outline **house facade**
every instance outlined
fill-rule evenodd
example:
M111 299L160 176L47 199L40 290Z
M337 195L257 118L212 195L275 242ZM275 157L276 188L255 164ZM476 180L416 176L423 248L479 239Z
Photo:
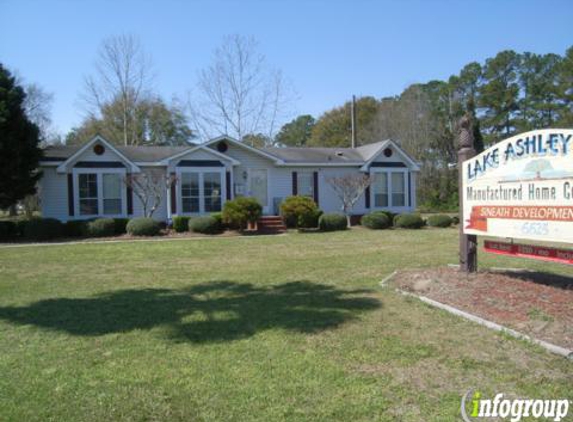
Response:
M50 146L45 149L41 167L43 174L40 184L40 199L43 216L65 221L98 217L138 217L144 214L141 201L125 180L143 171L160 181L161 202L152 217L165 222L177 215L200 215L221 211L224 202L239 196L252 196L260 202L266 215L278 215L281 201L292 195L305 195L313 198L324 212L336 212L341 210L341 202L328 183L329 178L349 174L370 174L374 181L359 200L352 211L353 215L361 215L376 210L388 210L398 213L413 211L416 206L416 175L420 168L394 141L387 140L355 148L255 148L227 137L220 137L200 145L181 147L133 146L116 146L97 135L83 146Z

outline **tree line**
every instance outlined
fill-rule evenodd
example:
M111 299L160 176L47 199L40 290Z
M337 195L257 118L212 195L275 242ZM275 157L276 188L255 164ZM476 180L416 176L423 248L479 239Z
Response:
M457 171L453 165L457 160L455 140L458 120L465 114L470 114L474 123L474 137L478 151L514 134L533 129L552 127L573 127L573 46L562 56L554 54L517 53L511 50L503 51L483 63L471 62L445 81L438 80L414 84L406 88L400 95L378 99L368 95L359 99L356 104L357 126L357 144L361 145L389 138L394 139L421 164L422 170L419 179L419 202L431 209L451 209L457 207ZM309 115L302 115L283 126L275 139L276 144L288 146L328 147L349 147L351 142L351 102L346 102L315 119Z

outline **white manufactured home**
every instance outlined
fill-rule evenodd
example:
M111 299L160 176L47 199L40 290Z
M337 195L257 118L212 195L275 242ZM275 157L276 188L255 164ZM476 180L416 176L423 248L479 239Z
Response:
M388 210L398 213L413 211L416 206L416 177L419 167L394 141L387 140L353 148L255 148L225 136L214 139L200 145L181 147L135 146L116 146L97 135L83 146L50 146L45 149L41 165L43 175L40 188L42 215L63 221L101 217L135 217L143 215L142 205L125 180L132 174L143 172L161 173L165 175L165 186L161 204L152 217L166 222L176 215L199 215L220 211L225 202L238 196L252 196L260 202L266 215L278 215L281 200L292 195L305 195L313 198L324 212L336 212L341 210L341 203L327 181L332 177L351 173L372 175L373 182L352 210L353 215L362 215L375 210ZM176 182L167 186L168 175Z

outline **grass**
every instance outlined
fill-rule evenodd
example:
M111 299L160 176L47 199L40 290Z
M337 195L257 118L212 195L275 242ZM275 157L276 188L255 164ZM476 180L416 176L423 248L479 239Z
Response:
M378 281L397 268L445 265L456 261L457 238L455 229L410 231L371 231L356 229L346 232L306 234L290 233L286 236L8 248L0 252L0 421L91 421L114 420L145 421L441 421L458 419L460 398L469 388L477 388L485 394L500 392L519 396L549 398L571 397L572 364L529 344L502 336L378 286ZM573 272L567 267L482 254L479 261L487 266L526 267L572 276Z

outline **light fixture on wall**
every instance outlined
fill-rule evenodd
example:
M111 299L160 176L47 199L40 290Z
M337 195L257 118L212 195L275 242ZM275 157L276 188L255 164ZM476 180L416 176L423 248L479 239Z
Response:
M247 180L248 174L246 170L244 170L242 174L244 180Z

